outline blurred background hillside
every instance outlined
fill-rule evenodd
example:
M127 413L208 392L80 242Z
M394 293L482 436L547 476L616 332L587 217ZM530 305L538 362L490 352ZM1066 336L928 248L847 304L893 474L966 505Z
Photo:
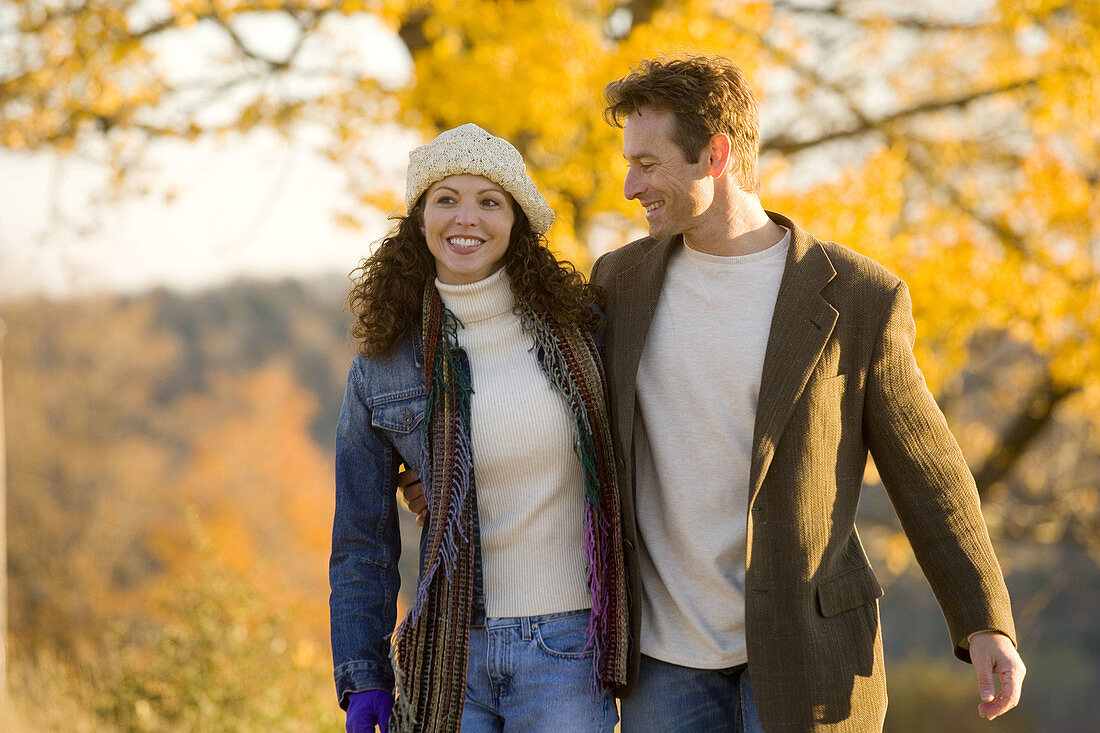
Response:
M516 142L559 215L550 241L581 266L640 232L639 207L623 200L620 134L601 120L601 88L645 55L722 52L744 66L763 107L762 201L821 237L840 241L883 262L910 283L918 329L918 358L970 461L1013 598L1028 677L1020 709L990 724L977 718L974 672L952 658L945 626L870 466L859 531L886 591L882 604L892 731L1097 731L1100 715L1100 635L1095 622L1100 592L1100 126L1100 4L1085 0L983 0L897 4L865 1L470 0L0 0L0 305L7 518L7 700L0 726L4 731L342 731L343 716L334 702L327 634L327 552L331 524L333 431L353 346L347 337L346 274L386 230L385 214L401 210L405 152L440 130L471 120ZM188 163L196 155L229 157L240 150L260 150L238 180L196 182ZM295 168L267 155L271 145L312 162ZM405 522L406 570L415 563L416 528ZM39 187L25 173L43 166L57 172Z

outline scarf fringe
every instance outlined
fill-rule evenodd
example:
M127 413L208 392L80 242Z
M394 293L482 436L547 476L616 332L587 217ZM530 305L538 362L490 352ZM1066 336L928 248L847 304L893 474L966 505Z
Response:
M586 635L586 645L595 647L594 662L597 680L607 689L625 684L626 672L627 614L621 540L619 504L613 452L606 406L606 383L595 344L590 335L580 329L561 329L541 318L526 303L520 302L520 316L525 330L532 336L539 361L548 379L566 401L574 420L574 452L582 467L585 500L584 547L588 563L586 577L593 603Z

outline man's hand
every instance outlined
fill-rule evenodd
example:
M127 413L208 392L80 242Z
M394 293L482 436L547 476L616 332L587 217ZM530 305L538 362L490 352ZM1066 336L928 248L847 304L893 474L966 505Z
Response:
M979 714L989 720L993 719L1015 707L1019 701L1023 680L1026 673L1025 667L1016 649L1010 639L1003 634L993 631L986 631L974 635L970 641L970 656L979 681L979 693L982 701L978 707ZM999 677L1000 687L999 695L995 689L994 676Z
M426 499L423 493L423 486L417 473L409 468L400 472L398 476L398 485L405 503L410 511L416 514L416 522L417 526L423 526L428 512Z

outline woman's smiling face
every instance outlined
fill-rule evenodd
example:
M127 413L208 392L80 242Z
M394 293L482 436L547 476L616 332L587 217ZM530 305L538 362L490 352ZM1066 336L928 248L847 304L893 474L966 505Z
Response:
M449 176L433 184L425 194L422 229L430 252L435 260L437 278L445 284L467 284L479 281L497 271L503 264L503 259L508 247L515 218L511 196L495 183L481 176L463 174Z

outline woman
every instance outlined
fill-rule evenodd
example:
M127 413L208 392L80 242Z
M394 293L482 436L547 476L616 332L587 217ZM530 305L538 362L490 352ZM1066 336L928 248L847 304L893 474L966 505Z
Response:
M589 287L571 265L556 262L543 240L555 217L513 146L471 123L443 133L410 154L406 198L409 213L358 270L350 301L360 350L351 367L337 434L336 509L330 567L332 640L337 691L352 733L382 728L423 731L568 730L611 731L618 720L610 690L625 683L627 625L618 505L602 374L590 330L597 320ZM396 617L399 542L395 496L399 463L418 469L430 507L420 543L420 574L412 607L390 643Z

